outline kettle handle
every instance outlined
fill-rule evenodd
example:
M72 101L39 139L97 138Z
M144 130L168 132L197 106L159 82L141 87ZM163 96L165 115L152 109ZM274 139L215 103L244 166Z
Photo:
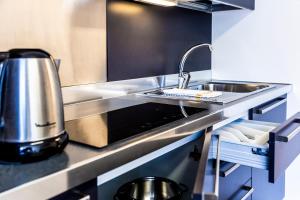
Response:
M9 52L0 52L0 63L1 63L8 58L9 58Z
M4 62L8 57L9 59L9 53L7 52L0 52L0 127L1 129L4 125L3 118L2 119L3 114L3 110L2 105L3 98L4 92L3 94L4 80L4 72L3 74L4 68Z
M1 76L3 66L3 62L7 59L9 58L9 52L0 52L0 74Z

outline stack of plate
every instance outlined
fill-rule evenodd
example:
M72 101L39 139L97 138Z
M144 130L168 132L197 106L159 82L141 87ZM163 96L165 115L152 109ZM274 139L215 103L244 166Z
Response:
M201 90L183 89L174 88L172 89L167 89L163 90L163 93L166 95L180 97L187 97L204 98L214 98L222 95L222 92L217 91Z

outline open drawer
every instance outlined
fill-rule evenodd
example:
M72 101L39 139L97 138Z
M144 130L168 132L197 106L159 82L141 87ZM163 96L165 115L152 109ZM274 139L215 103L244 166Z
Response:
M269 182L274 183L279 176L284 173L288 166L290 165L300 152L300 113L298 113L283 123L279 124L240 119L215 131L214 134L216 135L220 134L220 137L213 136L209 153L211 157L215 158L217 157L218 137L221 141L220 150L220 160L221 160L244 165L256 168L265 169L269 170ZM255 130L255 135L266 131L266 143L264 144L248 143L244 141L243 142L222 137L222 130L229 131L228 127L232 128L237 125L241 127L246 127L246 131Z

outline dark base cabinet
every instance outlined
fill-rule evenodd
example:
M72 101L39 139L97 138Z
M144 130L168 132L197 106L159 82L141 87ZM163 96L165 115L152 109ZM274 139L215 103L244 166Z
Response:
M275 183L268 183L268 171L249 167L245 166L240 166L235 169L235 164L229 163L225 164L230 167L224 167L223 168L221 164L220 176L219 200L251 200L282 200L285 195L285 177L284 173Z
M193 199L193 193L200 194L195 192L194 187L197 188L196 183L199 178L195 177L201 172L199 165L199 158L201 158L201 148L206 145L205 140L201 140L205 135L201 135L199 138L149 162L129 171L124 170L122 175L108 178L105 176L99 178L99 185L97 188L97 180L95 179L84 184L72 190L51 199L53 200L70 199L81 199L86 200L91 199L112 200L120 187L126 183L142 177L163 177L185 185L187 188L183 194L183 200L189 200ZM269 171L251 167L222 161L220 164L219 185L219 189L218 200L283 200L285 193L285 175L277 176L274 183L269 182ZM274 122L281 123L286 120L286 95L249 110L249 120ZM217 182L215 176L217 167L216 160L209 158L205 170L205 180L203 185L205 194L206 195L215 188ZM194 195L194 200L202 199L202 196ZM205 198L208 199L216 199L215 192L213 198Z
M269 183L269 172L266 170L252 168L252 185L255 190L252 196L252 200L282 200L285 195L285 176L284 172L274 183ZM249 114L249 119L257 121L264 121L278 123L283 123L287 118L286 114L287 108L286 95L275 99L271 101L257 107L251 110Z
M145 177L161 177L169 179L174 181L179 184L183 184L187 187L187 191L183 193L183 200L190 200L192 195L194 185L198 167L200 161L194 160L191 156L190 158L190 153L194 151L195 146L201 147L201 143L200 145L198 139L195 141L187 144L177 149L172 151L145 164L121 175L98 186L98 198L102 200L112 200L120 187L126 183L138 178Z
M220 169L220 179L219 200L233 200L237 199L250 200L282 200L285 195L285 175L284 173L275 180L275 183L271 183L269 177L269 171L256 168L253 168L231 163L222 162ZM286 121L286 111L287 107L286 96L285 94L284 96L274 99L261 105L254 108L249 111L249 119L257 121L279 123L281 124Z

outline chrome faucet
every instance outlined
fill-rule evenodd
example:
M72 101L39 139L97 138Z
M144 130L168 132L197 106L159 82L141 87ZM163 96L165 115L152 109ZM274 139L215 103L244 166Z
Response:
M179 89L186 89L189 83L190 77L191 77L189 72L187 72L183 71L185 63L188 57L191 53L193 51L198 48L207 46L210 50L211 52L212 50L212 46L213 45L204 43L205 44L199 44L194 46L187 51L186 52L182 58L180 64L179 69L178 86Z

